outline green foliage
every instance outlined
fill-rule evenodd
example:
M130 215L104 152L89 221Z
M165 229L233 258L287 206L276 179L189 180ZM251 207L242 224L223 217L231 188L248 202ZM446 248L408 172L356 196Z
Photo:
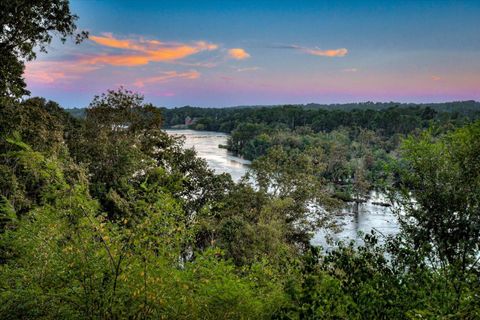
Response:
M3 319L26 318L120 318L138 317L159 318L200 318L209 319L228 318L265 318L277 302L281 303L282 294L279 286L262 280L264 287L258 284L258 277L267 277L260 268L244 269L240 274L231 263L222 259L221 251L207 251L201 254L192 262L183 262L179 259L184 242L191 230L187 230L181 218L183 214L181 205L152 178L138 188L138 194L126 204L134 211L143 212L117 222L109 221L104 214L100 214L98 203L88 195L88 187L84 184L69 185L63 178L61 171L62 164L52 159L45 159L29 149L17 154L20 159L29 158L28 166L23 169L27 175L37 174L56 185L40 191L38 204L21 218L8 221L0 240L5 262L0 267L1 289L0 294L1 302L0 313Z
M84 120L74 120L53 103L38 99L4 105L0 112L11 120L2 120L2 152L0 156L0 316L5 319L28 318L65 318L268 319L420 319L453 318L476 319L480 314L478 276L478 160L479 123L442 135L442 130L431 131L405 141L393 180L383 171L397 153L387 153L388 145L374 130L345 128L325 133L315 133L307 127L299 127L293 131L255 126L246 128L265 132L252 135L245 150L263 153L252 163L250 177L235 185L227 175L216 175L190 150L183 150L181 140L170 137L160 130L162 119L158 109L143 103L141 96L122 89L95 98ZM340 194L346 200L362 201L371 181L393 181L404 209L401 234L379 245L375 236L368 235L363 246L340 244L328 253L311 247L309 241L312 232L329 224Z
M435 139L431 132L426 132L417 138L410 137L403 145L403 153L404 169L402 173L402 185L409 190L411 197L407 197L406 188L399 199L406 209L403 226L409 237L417 244L418 248L437 256L443 261L453 264L458 263L464 267L471 264L477 257L480 249L478 245L480 237L480 177L479 156L480 121ZM414 202L408 200L414 198Z
M411 264L422 265L437 271L430 285L435 287L439 285L437 277L443 278L447 283L434 299L442 301L443 307L429 306L427 310L434 310L426 314L451 313L460 317L473 312L478 313L478 305L473 302L478 285L473 283L478 280L480 228L479 201L480 197L478 161L479 155L480 121L440 136L430 130L417 137L411 137L405 140L402 149L402 159L397 165L396 171L400 179L400 186L394 193L396 199L403 209L399 216L402 227L402 233L396 243L395 255Z
M165 124L168 127L184 123L185 118L189 117L197 120L196 124L201 124L203 128L191 127L198 130L220 131L232 133L243 128L262 128L254 135L275 129L283 131L287 129L294 131L305 126L315 133L322 132L328 132L343 127L361 128L373 131L384 137L391 137L397 134L407 134L415 130L428 127L432 123L440 123L445 126L450 123L459 124L479 117L478 102L471 101L437 104L429 104L367 103L320 106L316 107L307 105L290 105L265 107L209 108L201 108L187 107L171 109L163 109ZM233 148L237 146L240 141L235 141Z
M52 38L51 32L57 32L63 40L74 32L76 16L71 15L67 1L8 1L0 4L2 30L0 48L0 318L4 319L398 319L480 319L479 251L480 231L480 121L445 133L478 117L474 102L459 103L463 109L453 114L456 104L400 108L390 104L351 104L340 106L288 106L264 108L202 109L188 107L163 111L143 102L143 96L121 88L94 98L83 117L73 118L55 103L39 98L16 101L25 91L22 77L24 61L35 58L34 46L43 51ZM312 232L328 224L339 200L362 202L371 187L389 184L400 207L401 234L380 241L374 233L364 237L364 245L339 243L328 252L309 244ZM164 120L168 126L183 122L187 115L195 119L195 129L232 132L227 148L254 160L248 177L236 185L227 174L217 175L191 150L183 150L182 140L170 137L160 129ZM404 135L414 133L404 141L399 154L396 150Z
M55 154L65 151L64 142L69 139L68 134L72 135L75 128L75 121L54 102L39 98L31 98L19 103L7 101L0 105L0 127L2 130L2 138L0 141L0 148L3 152L9 148L9 144L5 142L5 138L14 134L14 133L19 135L23 141L30 145L35 150Z
M319 148L310 148L301 152L296 149L288 151L280 147L270 148L266 156L261 157L252 163L250 178L255 181L260 191L272 198L281 200L281 211L290 233L287 239L299 244L308 245L311 232L326 225L331 217L328 213L332 211L340 204L332 198L322 174L325 169L323 149Z
M324 161L327 166L323 176L330 182L337 193L346 195L345 199L353 199L357 204L365 201L371 188L383 188L387 177L384 168L386 164L396 157L396 151L403 136L435 125L441 133L455 126L465 124L479 117L478 103L470 101L439 104L425 104L421 105L388 103L365 103L338 105L295 105L256 107L218 108L201 108L187 107L163 110L166 127L182 124L187 117L196 120L191 129L231 132L226 148L250 160L254 160L266 155L270 149L280 146L287 150L297 149L301 153L310 148L321 146L326 156Z
M402 186L405 211L401 234L379 246L375 236L366 236L364 246L339 244L333 251L325 252L309 246L309 236L317 227L328 225L330 216L323 210L338 205L334 195L345 190L357 200L366 192L370 175L388 179L382 171L390 156L376 148L380 138L370 130L337 130L319 135L304 127L293 132L279 131L273 135L259 134L258 139L271 146L252 165L251 175L258 185L254 188L247 180L235 185L227 175L216 175L190 150L183 151L181 141L169 137L160 130L161 118L156 109L142 103L141 97L126 91L116 91L96 99L90 115L84 120L73 120L51 103L34 99L19 105L19 116L15 118L8 107L1 111L13 116L4 126L0 170L0 284L0 316L5 319L28 318L65 318L268 319L394 319L455 318L474 319L480 315L478 276L478 233L476 220L478 193L478 122L439 137L426 132L420 139L409 138L404 144L395 179ZM343 182L351 180L351 189L341 187ZM415 195L416 203L409 205L409 194ZM71 137L81 139L81 145L75 146ZM34 123L32 116L40 117L41 123ZM83 166L76 163L81 159L88 159ZM53 132L44 129L47 125L53 125ZM96 135L108 137L104 139L92 139ZM116 169L105 166L105 161Z
M78 16L71 14L68 0L45 0L32 2L19 0L4 1L0 5L0 23L1 27L0 42L0 98L10 97L19 98L29 92L25 90L26 85L23 79L24 61L30 61L36 57L34 49L36 48L45 53L47 45L51 42L53 33L59 36L61 41L64 43L67 37L73 35L76 29L75 22ZM76 36L77 43L87 36L87 32L82 32Z

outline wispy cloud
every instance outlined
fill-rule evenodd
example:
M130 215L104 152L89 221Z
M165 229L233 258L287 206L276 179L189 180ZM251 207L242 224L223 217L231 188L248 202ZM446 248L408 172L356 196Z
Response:
M233 48L228 50L228 53L231 58L238 60L242 60L250 57L250 54L245 51L244 49L240 48Z
M237 72L241 72L256 71L260 69L260 67L255 66L253 67L237 68L236 69Z
M439 81L443 79L440 77L440 76L432 75L431 78L432 81Z
M343 69L342 72L352 73L357 72L358 72L358 69L356 68L345 68L347 69Z
M321 49L317 47L314 48L304 47L296 45L278 45L274 46L270 46L271 48L282 49L292 49L300 51L304 53L317 56L328 57L343 57L347 55L348 53L348 49L344 48L332 49Z
M182 60L203 51L212 51L217 49L218 45L203 41L198 41L189 43L171 42L164 42L156 40L147 40L141 37L134 39L120 39L109 33L105 33L99 36L93 35L88 39L100 46L95 52L86 53L65 57L61 60L32 61L26 64L25 76L28 82L42 85L65 84L77 79L84 78L86 74L105 67L112 66L132 67L145 65L154 62L166 62L170 64L177 64L182 66L211 68L216 66L216 63L207 61L186 61ZM200 76L200 72L189 70L191 71L165 71L154 77L142 78L135 81L135 85L142 86L147 83L164 82L175 78L194 79Z
M171 80L178 79L196 79L200 77L200 73L194 70L183 72L172 71L168 71L162 72L158 75L150 77L139 78L135 80L134 85L137 87L143 87L148 84L162 83L167 82Z
M68 82L68 81L80 78L84 74L93 71L99 68L98 66L73 63L70 61L40 61L33 61L26 64L25 75L26 80L30 83L49 85L59 82Z
M111 33L106 33L101 36L90 36L89 39L97 44L105 47L123 50L120 54L114 53L115 54L105 53L88 56L83 59L83 62L89 64L107 64L117 66L133 66L144 65L153 62L169 62L179 60L203 51L210 51L218 49L218 45L204 41L198 41L190 43L166 42L155 40L147 40L142 38L136 39L121 39L115 38Z
M348 50L346 48L334 49L323 50L315 48L316 49L303 48L299 49L306 53L317 56L334 57L343 57L348 54Z
M179 62L174 62L175 65L187 66L192 67L211 68L217 67L219 63L217 62L191 62L177 61Z

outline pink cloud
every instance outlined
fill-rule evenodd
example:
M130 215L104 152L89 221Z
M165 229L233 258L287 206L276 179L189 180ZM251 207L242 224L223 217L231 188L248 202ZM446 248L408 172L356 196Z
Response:
M345 48L331 49L326 49L326 50L318 48L312 48L304 47L296 45L283 45L281 46L275 46L272 48L289 49L295 49L307 54L318 56L329 57L343 57L347 55L349 51Z
M33 61L26 64L25 75L26 80L30 83L51 85L58 82L67 82L79 78L84 74L92 71L98 69L98 66L87 65L70 61Z

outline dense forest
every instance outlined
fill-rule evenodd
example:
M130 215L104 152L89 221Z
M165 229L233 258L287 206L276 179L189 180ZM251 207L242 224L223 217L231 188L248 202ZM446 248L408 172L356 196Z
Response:
M169 136L162 128L173 125L174 112L145 103L143 95L121 88L94 97L82 117L74 117L57 103L36 97L28 98L23 77L24 59L33 58L33 47L51 42L50 30L65 37L74 35L76 17L70 11L66 0L40 1L41 5L8 6L16 1L2 3L3 33L1 41L0 134L0 318L5 319L479 319L480 315L480 124L476 112L452 112L423 107L341 110L310 109L294 107L218 109L218 117L190 113L194 128L232 132L229 148L253 160L248 177L235 184L228 174L216 174L190 149L184 149L182 139ZM330 251L311 245L310 240L315 230L334 227L334 217L347 202L363 198L373 185L388 193L402 229L396 236L385 237L374 232L364 236L364 244L338 243Z
M336 191L336 195L344 200L361 200L370 189L385 187L385 168L398 154L401 141L409 135L418 135L421 131L429 129L437 135L472 122L480 117L480 104L471 101L421 105L386 103L367 103L336 105L311 105L299 106L245 107L214 109L186 107L171 109L161 109L165 119L164 126L168 128L186 127L191 129L227 132L231 135L225 148L249 160L261 160L265 157L270 157L273 153L284 152L295 157L308 154L316 147L321 146L322 152L322 161L327 168L320 173Z
M331 130L339 126L360 126L370 129L387 129L386 126L396 126L390 130L401 132L419 124L423 120L451 118L455 119L465 117L479 117L480 103L473 101L460 101L456 102L427 104L389 103L369 103L318 105L311 104L302 105L267 106L245 107L217 108L183 107L163 110L166 128L184 124L187 117L195 119L195 123L191 124L191 129L229 132L233 131L239 124L245 122L262 123L268 125L283 125L291 129L301 126L309 126L316 131ZM72 109L71 112L78 117L82 117L82 109ZM402 123L395 124L396 120ZM409 121L415 121L411 125Z

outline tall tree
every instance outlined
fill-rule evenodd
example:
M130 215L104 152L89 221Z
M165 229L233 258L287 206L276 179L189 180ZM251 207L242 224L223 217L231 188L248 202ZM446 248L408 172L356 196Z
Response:
M117 187L130 180L137 174L143 173L154 165L154 160L149 154L151 146L146 139L156 136L161 127L161 111L150 104L143 103L143 96L122 88L117 90L110 90L106 93L94 98L86 112L83 137L78 147L74 150L74 156L78 161L88 164L89 171L92 175L91 181L96 195L105 194L113 187Z
M444 262L464 266L468 265L478 258L480 235L480 162L480 121L473 124L457 130L437 139L429 131L418 138L412 137L405 141L403 149L404 164L406 168L402 173L402 180L405 191L402 200L406 210L402 218L403 228L420 248L433 252Z
M67 37L73 36L77 27L75 23L78 17L71 13L68 0L40 0L36 1L20 0L10 0L0 2L0 23L1 27L0 38L0 97L9 97L18 98L28 93L25 82L22 76L26 62L36 58L35 48L42 52L46 52L46 46L53 40L53 34L59 35L62 42L66 41ZM89 35L83 31L76 35L76 42L78 43Z
M412 255L418 256L415 266L424 260L428 266L441 270L448 278L453 287L455 300L449 308L458 313L468 294L466 287L478 286L478 274L480 257L480 120L475 123L437 138L429 131L416 138L412 137L405 141L403 148L404 163L401 178L404 188L400 198L402 211L399 215L402 230L401 245Z

